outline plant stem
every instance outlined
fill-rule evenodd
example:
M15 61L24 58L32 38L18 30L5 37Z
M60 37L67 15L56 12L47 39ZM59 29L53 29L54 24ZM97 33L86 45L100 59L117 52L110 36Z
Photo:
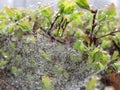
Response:
M96 22L95 22L97 14L97 10L91 10L91 13L93 13L93 18L92 25L92 29L90 35L90 45L91 45L93 40L93 36L94 30L96 26Z

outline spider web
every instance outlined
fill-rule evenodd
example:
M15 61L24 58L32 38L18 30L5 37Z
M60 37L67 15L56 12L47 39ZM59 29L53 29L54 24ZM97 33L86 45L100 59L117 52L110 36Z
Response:
M97 71L94 70L92 66L88 64L86 59L82 58L81 57L81 52L79 52L73 49L69 44L63 45L56 41L51 41L51 39L44 36L42 32L39 32L36 37L34 41L31 41L31 37L30 36L26 36L26 39L22 38L15 38L14 35L1 35L0 38L0 48L1 46L0 53L0 60L2 61L6 60L8 63L4 66L0 68L1 75L1 79L10 84L10 85L7 86L1 82L0 83L0 89L5 90L9 90L15 88L15 90L43 90L43 88L41 82L41 77L44 76L48 76L54 79L52 80L55 81L54 88L54 90L75 90L79 89L83 86L85 85L87 79L88 80L89 79L91 75L95 74ZM15 24L19 23L29 17L35 14L31 14L23 18L15 23L10 23L9 26L8 24L4 30ZM60 68L62 68L64 69L61 74L58 74L57 70L55 70ZM57 3L50 4L51 7L57 4ZM43 22L43 19L39 18L40 19L39 21Z

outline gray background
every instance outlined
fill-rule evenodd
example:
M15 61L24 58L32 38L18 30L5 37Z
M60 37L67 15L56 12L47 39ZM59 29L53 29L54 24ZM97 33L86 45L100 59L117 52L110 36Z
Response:
M43 4L49 5L47 4L53 2L54 5L53 5L55 9L57 6L57 4L56 4L58 0L0 0L0 8L3 8L5 6L3 5L8 5L12 7L28 8L35 8L33 7L37 6L37 2L41 2ZM120 1L118 0L89 0L90 3L92 7L101 9L102 8L106 5L110 3L110 2L114 2L119 13L120 15L120 10L119 12L120 6Z

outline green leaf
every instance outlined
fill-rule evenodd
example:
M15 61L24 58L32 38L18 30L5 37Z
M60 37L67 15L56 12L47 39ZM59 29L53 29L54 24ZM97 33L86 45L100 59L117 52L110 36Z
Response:
M4 15L0 15L0 21L7 19L8 18Z
M116 60L118 58L119 52L118 51L114 51L114 52L112 56L112 60Z
M48 56L46 52L42 51L40 52L42 53L40 53L42 57L43 58L48 60Z
M82 41L78 41L74 43L73 48L77 50L81 50L79 51L83 52L85 51L85 46Z
M90 9L89 5L88 0L75 0L76 4L81 8L85 9L90 10Z
M58 6L60 11L62 12L60 13L67 14L72 14L74 11L76 7L75 3L70 0L59 0Z
M7 14L10 18L12 18L16 20L18 20L22 18L22 13L19 9L15 8L10 8L6 6L5 5L5 10Z
M97 77L95 75L87 84L87 85L85 90L95 90L95 85L97 82Z
M53 87L52 82L52 81L50 77L46 76L42 76L42 81L44 89L45 90L52 90L52 85Z
M111 46L111 41L107 40L103 40L101 46L104 50L105 49Z
M116 9L114 4L112 3L105 11L106 19L109 20L116 16L117 14Z
M78 21L79 20L81 15L83 15L83 12L79 11L80 12L76 12L70 15L70 21Z
M50 16L51 16L53 12L51 8L47 6L47 9L45 6L42 11L41 10L42 15L48 18L50 18Z
M31 29L30 24L31 26L30 21L29 23L26 19L26 21L19 23L19 25L23 31L30 31Z
M6 26L4 23L0 23L0 29L4 29Z
M15 15L14 11L10 8L6 6L5 5L5 9L6 13L11 17L14 17Z
M113 64L114 69L118 71L119 69L120 71L120 61L117 62Z
M96 63L95 64L96 69L100 70L104 70L105 69L105 65L101 64L103 63L98 62Z
M8 61L3 60L3 61L0 62L0 67L1 67L7 64Z
M18 68L14 66L12 66L12 72L13 74L17 74L18 72Z
M90 52L90 55L93 60L96 60L98 58L96 57L100 55L99 50L100 52L99 48L95 48L94 50Z

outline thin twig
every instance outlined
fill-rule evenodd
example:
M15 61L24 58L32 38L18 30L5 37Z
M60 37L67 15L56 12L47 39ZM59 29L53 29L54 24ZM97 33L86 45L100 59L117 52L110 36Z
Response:
M97 38L100 39L107 36L112 35L116 33L120 32L120 30L115 30L117 31L113 31L107 34L103 35Z
M55 24L57 20L60 16L58 12L57 15L54 20L51 24L50 28L48 30L48 35L50 35L53 30Z
M97 10L91 10L91 13L95 14L93 15L92 28L90 35L90 44L92 44L93 37L93 33L96 26L97 25L95 21L96 19L97 14Z

